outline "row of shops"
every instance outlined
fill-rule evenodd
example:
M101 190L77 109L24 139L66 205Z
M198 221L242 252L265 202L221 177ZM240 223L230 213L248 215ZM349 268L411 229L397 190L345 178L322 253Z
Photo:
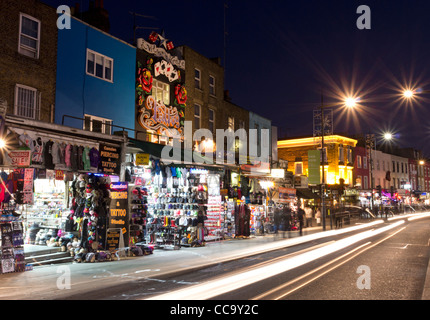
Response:
M16 122L12 118L5 122L7 149L2 150L1 189L2 273L25 271L24 258L24 246L41 246L58 247L74 256L75 261L102 261L112 259L120 253L139 255L150 253L155 249L175 249L204 246L206 242L262 235L270 231L280 204L292 212L297 209L295 189L276 188L273 178L244 175L239 168L215 165L196 165L192 163L163 163L159 151L163 146L131 139L124 136L109 136L53 125L39 127Z

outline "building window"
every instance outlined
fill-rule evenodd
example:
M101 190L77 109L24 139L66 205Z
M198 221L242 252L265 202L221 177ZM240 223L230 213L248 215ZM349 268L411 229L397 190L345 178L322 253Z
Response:
M87 48L87 71L86 69L87 74L91 75L98 78L111 82L113 82L113 59L103 55L95 52Z
M344 149L342 144L339 144L339 162L343 162L344 160Z
M295 165L295 169L294 174L297 175L302 175L303 173L303 163L301 162L295 162L294 167Z
M201 89L201 73L199 69L195 69L195 88L200 89Z
M359 174L356 179L356 186L361 188L359 189L362 189L362 178Z
M39 59L40 39L40 28L41 24L40 21L26 14L20 13L19 39L18 44L19 42L18 52L24 55L34 58Z
M37 89L30 87L22 85L17 84L15 88L15 105L14 109L16 115L32 119L39 120L40 114L40 93L38 93Z
M213 76L209 76L209 94L214 95L215 95L215 78Z
M213 109L209 109L209 118L208 116L209 124L209 130L213 133L215 129L215 111Z
M157 80L153 79L152 94L157 102L160 102L165 105L169 105L170 103L170 85L167 84Z
M353 147L349 146L347 148L347 159L348 163L352 163L353 161L352 162L353 156L352 148Z
M234 131L234 117L228 117L227 129L229 129L233 131Z
M112 122L112 120L104 118L94 116L85 114L84 119L84 130L95 132L97 132L107 134L111 134Z
M363 157L363 169L367 169L367 157Z
M363 189L366 189L364 190L368 189L368 176L363 176Z
M357 168L362 168L362 157L359 155L357 155Z
M194 123L195 129L200 129L201 125L201 106L197 104L195 104L194 107Z

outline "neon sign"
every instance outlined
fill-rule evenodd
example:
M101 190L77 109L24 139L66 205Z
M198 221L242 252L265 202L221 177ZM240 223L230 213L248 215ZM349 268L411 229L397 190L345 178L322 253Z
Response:
M172 50L174 47L171 42L167 42L166 38L162 35L152 32L149 38L150 43L142 39L138 39L138 49L145 51L150 55L145 55L143 59L137 61L136 86L137 123L143 128L161 135L173 135L176 133L183 134L183 130L187 97L187 91L185 88L181 71L185 69L185 61L180 59ZM157 88L157 94L161 89L164 94L168 94L173 106L167 106L154 97L153 85L154 79L163 84L163 89ZM164 89L166 84L169 86L169 90Z
M152 130L159 132L160 129L168 128L172 128L176 129L180 133L182 133L182 130L180 122L180 117L178 111L176 107L168 107L159 102L156 101L154 97L151 95L146 98L145 103L145 108L142 107L139 111L138 123L143 127L147 129Z

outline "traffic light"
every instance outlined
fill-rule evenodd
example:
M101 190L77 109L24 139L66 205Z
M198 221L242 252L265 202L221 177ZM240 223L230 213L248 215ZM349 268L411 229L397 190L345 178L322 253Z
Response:
M339 179L340 189L340 194L343 195L345 189L344 180L345 179L341 178Z
M376 186L377 192L379 195L380 198L382 195L382 190L381 185L377 185L379 186Z
M391 186L390 189L391 197L393 197L394 193L394 186Z

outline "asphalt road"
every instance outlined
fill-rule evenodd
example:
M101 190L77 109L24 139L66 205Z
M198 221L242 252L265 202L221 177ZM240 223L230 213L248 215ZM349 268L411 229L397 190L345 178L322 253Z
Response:
M160 286L156 286L154 299L188 299L206 298L217 300L283 300L287 299L308 300L411 300L421 299L430 255L430 235L429 218L401 224L384 232L362 239L350 235L335 239L333 238L279 251L275 253L260 255L227 264L221 264L208 269L204 269L187 277L168 279ZM188 288L166 294L161 293L172 290L174 281L189 284ZM354 241L354 243L331 253L325 253L330 249L343 241ZM253 282L248 285L243 284L237 289L236 281ZM281 268L289 269L285 272L279 272ZM134 291L134 296L138 295L138 291ZM216 280L210 281L212 275ZM322 258L312 259L321 255ZM207 285L203 284L207 280Z
M361 230L325 237L318 237L331 232L316 233L313 240L266 252L262 252L225 262L217 259L230 254L239 254L231 248L238 242L225 242L217 245L174 252L157 252L153 255L119 262L97 263L46 267L24 273L2 275L2 285L0 289L0 299L87 300L186 300L190 301L203 300L336 300L410 300L421 299L430 255L430 216L422 219L401 223L393 221L379 224ZM71 272L71 288L61 289L63 270ZM256 244L249 240L243 240L240 252L255 248ZM197 262L211 263L208 267L193 268ZM267 244L278 244L284 241L264 238ZM306 236L285 241L306 239Z

